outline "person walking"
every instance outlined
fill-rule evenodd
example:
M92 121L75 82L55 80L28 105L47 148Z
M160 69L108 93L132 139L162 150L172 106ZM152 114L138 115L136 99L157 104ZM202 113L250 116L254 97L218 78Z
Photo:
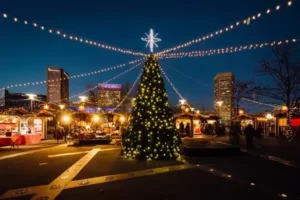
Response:
M182 121L179 125L179 130L181 138L182 137L184 133L184 125Z
M190 136L190 124L188 122L185 129L187 136Z
M246 139L247 149L251 149L253 147L252 142L253 144L253 137L255 133L255 130L251 124L248 124L244 131L244 133L246 137Z

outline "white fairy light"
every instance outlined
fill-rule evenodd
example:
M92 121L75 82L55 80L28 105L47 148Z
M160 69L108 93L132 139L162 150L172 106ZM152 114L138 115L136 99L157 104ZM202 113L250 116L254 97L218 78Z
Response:
M142 38L140 39L148 43L146 45L147 48L149 44L150 50L150 52L153 53L154 44L157 48L159 46L156 43L161 41L161 39L156 37L158 34L157 32L155 35L153 29L150 29L150 33L149 34L145 33L145 35L148 37L144 38Z

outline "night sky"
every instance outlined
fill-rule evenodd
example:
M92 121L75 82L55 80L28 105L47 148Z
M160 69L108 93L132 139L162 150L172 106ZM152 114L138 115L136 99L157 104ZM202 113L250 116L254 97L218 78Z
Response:
M0 0L0 11L24 20L33 21L48 27L96 41L111 45L136 51L149 52L141 38L152 27L162 40L156 52L208 34L245 18L274 7L279 3L286 5L286 0L253 0L249 1L233 0L214 0L206 1L200 0L154 1L136 1L112 0L108 1L90 0L81 1L77 0L53 0L49 1L31 0ZM72 41L36 29L31 26L26 26L22 23L17 24L10 20L4 20L1 15L0 24L0 86L33 81L46 80L46 66L56 66L66 69L70 75L92 71L128 62L139 57L102 49ZM198 79L204 83L212 85L214 76L219 72L232 71L238 80L255 80L254 68L259 66L259 61L264 58L270 56L270 49L265 48L232 54L205 57L162 60L161 65L184 97L191 103L208 109L212 107L213 99L213 91L211 87L193 81L164 66L170 66ZM300 32L299 22L300 16L300 2L295 2L291 7L269 15L254 21L248 26L242 26L222 35L178 51L203 50L265 42L290 38L299 38ZM86 84L106 81L126 69L122 68L116 70L84 78L72 80L70 84L70 91L71 95L78 93L86 89ZM21 87L9 90L13 92L36 93L46 93L46 85ZM113 83L133 82L139 73L140 67L118 79ZM178 102L178 97L171 87L166 83L169 96L173 103Z

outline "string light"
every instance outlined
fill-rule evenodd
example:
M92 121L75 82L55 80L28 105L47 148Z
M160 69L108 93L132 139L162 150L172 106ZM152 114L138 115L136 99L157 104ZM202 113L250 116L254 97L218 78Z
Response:
M132 86L127 93L120 103L111 111L113 112L119 108L124 102L128 97L131 92L132 92L133 88L135 88L136 85L142 74L142 72L140 72L140 73L134 82Z
M187 47L193 44L199 43L203 41L211 38L217 35L219 35L230 30L232 30L236 28L240 25L240 21L236 21L238 22L229 25L224 28L220 29L217 30L211 33L198 38L176 46L162 51L155 54L158 55L159 55L167 53L173 51L179 50L179 49ZM259 19L260 19L264 16L263 12L259 12L258 14L252 15L248 17L244 18L245 19L241 21L245 22L242 24L249 25L250 25L251 20L253 21ZM275 6L274 11L279 11L281 7L281 5L276 5L276 8ZM287 2L287 7L291 7L293 5L291 0ZM270 14L272 9L267 9L266 12L266 14ZM229 26L230 28L230 29L228 28Z
M162 67L159 66L161 71L162 71L162 72L166 79L173 89L177 94L181 100L182 100L186 99L180 94L178 90L174 85L165 72L162 68ZM191 107L185 100L186 103L184 104L189 105L187 106L191 108Z
M24 86L35 85L46 84L48 80L48 82L53 82L60 81L68 79L75 79L90 76L99 74L105 72L118 69L124 67L128 65L134 64L145 60L145 58L141 58L136 60L130 61L127 63L121 64L114 66L106 68L80 74L73 75L68 77L69 78L64 78L54 79L39 81L29 82L21 84L13 84L6 86L0 88L6 89L9 89L15 87L20 87Z
M141 65L144 63L142 62L139 63L132 67L127 70L126 70L114 77L110 79L105 82L101 83L104 84L108 83L110 82L129 72ZM87 93L92 90L96 89L98 86L98 84L95 84L97 85L93 87L80 93L74 95L69 97L69 99L74 98L78 96L80 96Z
M86 38L82 38L77 36L66 34L68 33L63 33L59 30L52 29L48 29L47 33L58 35L56 36L61 36L64 38L68 39L82 43L85 43L82 41L86 41L85 44L87 44L100 48L114 51L126 54L129 54L139 56L146 56L146 54L140 52L136 52L129 50L123 49L116 47L108 45L103 44L98 42L93 41ZM40 28L38 29L43 31L45 28L46 30L45 26L40 25L34 22L32 23L26 20L23 21L25 25L32 24L34 28ZM10 19L6 13L0 13L4 19ZM12 17L12 18L16 23L20 21L22 21L15 17Z
M192 57L197 57L210 56L216 54L226 54L244 51L247 50L252 50L259 49L264 47L273 46L280 46L283 42L286 43L293 43L300 42L300 39L286 39L286 40L270 42L265 42L258 44L252 44L240 46L233 47L229 47L216 49L204 50L200 51L182 52L166 54L160 55L160 58L163 59L177 58Z

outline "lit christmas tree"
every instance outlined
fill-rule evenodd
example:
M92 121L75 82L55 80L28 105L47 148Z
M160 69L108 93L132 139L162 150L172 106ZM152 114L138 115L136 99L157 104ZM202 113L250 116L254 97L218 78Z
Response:
M171 108L168 102L168 97L165 89L164 82L161 75L157 58L152 53L147 59L144 66L143 73L136 98L135 106L132 110L128 129L125 135L123 146L123 154L125 157L129 157L141 159L174 159L179 156L180 146L180 139L178 134L176 131L174 120Z

